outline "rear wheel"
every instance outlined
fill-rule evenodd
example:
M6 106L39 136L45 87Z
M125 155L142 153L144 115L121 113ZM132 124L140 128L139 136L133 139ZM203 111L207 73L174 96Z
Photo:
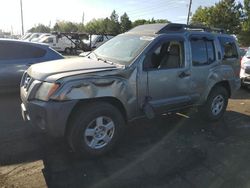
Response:
M67 55L71 54L71 49L69 48L65 48L65 52Z
M220 119L223 115L227 107L228 101L228 91L223 87L218 86L214 88L213 88L208 97L206 103L202 106L201 106L199 110L202 117L207 120L211 121L215 121Z
M81 155L88 156L88 155L95 156L101 155L107 152L112 149L119 139L121 137L125 122L123 117L118 109L112 105L107 103L92 103L87 107L83 107L78 110L74 116L74 117L70 123L70 127L69 131L67 135L69 144L73 150L77 153Z

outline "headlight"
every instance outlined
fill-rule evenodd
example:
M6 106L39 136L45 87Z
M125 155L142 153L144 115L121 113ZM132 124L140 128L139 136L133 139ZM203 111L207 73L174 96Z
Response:
M60 86L60 84L54 83L43 82L42 85L41 85L36 93L36 94L35 98L41 100L46 101L50 100L49 99L55 92Z

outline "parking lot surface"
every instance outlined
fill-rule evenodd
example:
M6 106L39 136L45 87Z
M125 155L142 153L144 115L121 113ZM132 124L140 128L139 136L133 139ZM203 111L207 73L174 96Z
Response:
M138 187L154 187L187 188L192 187L203 188L210 187L214 188L219 187L223 188L238 187L250 187L250 90L241 89L230 99L226 114L219 122L209 123L200 119L194 110L181 114L164 115L153 120L141 120L129 125L121 142L116 149L103 157L90 159L82 159L75 156L68 148L62 139L51 138L23 122L20 113L20 102L18 94L1 95L0 102L0 187Z

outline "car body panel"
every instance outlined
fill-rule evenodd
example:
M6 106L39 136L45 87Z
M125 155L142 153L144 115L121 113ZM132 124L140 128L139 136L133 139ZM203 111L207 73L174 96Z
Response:
M27 72L29 76L40 81L37 87L44 82L60 83L59 89L54 92L50 99L59 103L67 101L93 101L109 99L115 99L124 107L126 115L128 121L144 116L149 116L147 112L152 111L155 113L181 109L188 106L204 104L212 88L217 84L225 82L230 86L230 92L239 88L239 76L237 73L239 66L240 56L224 61L222 55L222 50L217 36L225 37L234 41L237 53L239 50L233 38L227 35L196 31L180 33L159 33L162 29L158 33L153 30L161 28L165 24L157 24L145 30L143 26L131 31L133 33L141 33L142 37L149 36L151 42L130 62L129 66L120 66L99 60L86 57L78 59L70 59L61 61L57 61L47 69L50 63L38 64L31 67ZM180 37L184 43L185 66L177 69L165 70L156 70L152 71L144 69L143 64L148 54L157 43L164 39L174 39ZM210 64L201 67L192 65L192 56L190 42L191 35L200 35L201 39L204 36L213 41L215 58ZM21 86L21 95L24 103L35 101L35 92L30 87L30 95L25 95L23 87L25 80L23 80ZM187 75L184 77L180 76L183 72ZM128 31L127 35L132 34Z
M36 63L47 61L49 61L59 59L63 59L63 58L60 54L55 51L51 49L46 45L42 45L35 43L28 42L15 40L0 39L0 44L4 45L6 44L10 45L8 49L8 56L10 56L11 57L6 57L7 59L0 57L0 84L1 92L16 90L18 90L20 84L21 78L25 70L26 70L32 65ZM22 48L27 47L31 49L40 49L45 53L38 57L14 57L14 55L12 60L11 54L14 53L22 53L17 51ZM26 55L30 55L28 51Z

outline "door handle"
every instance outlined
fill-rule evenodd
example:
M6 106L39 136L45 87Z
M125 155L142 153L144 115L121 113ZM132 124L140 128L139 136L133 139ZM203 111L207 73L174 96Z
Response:
M183 73L182 71L179 75L180 78L184 78L190 76L191 74L183 71Z

